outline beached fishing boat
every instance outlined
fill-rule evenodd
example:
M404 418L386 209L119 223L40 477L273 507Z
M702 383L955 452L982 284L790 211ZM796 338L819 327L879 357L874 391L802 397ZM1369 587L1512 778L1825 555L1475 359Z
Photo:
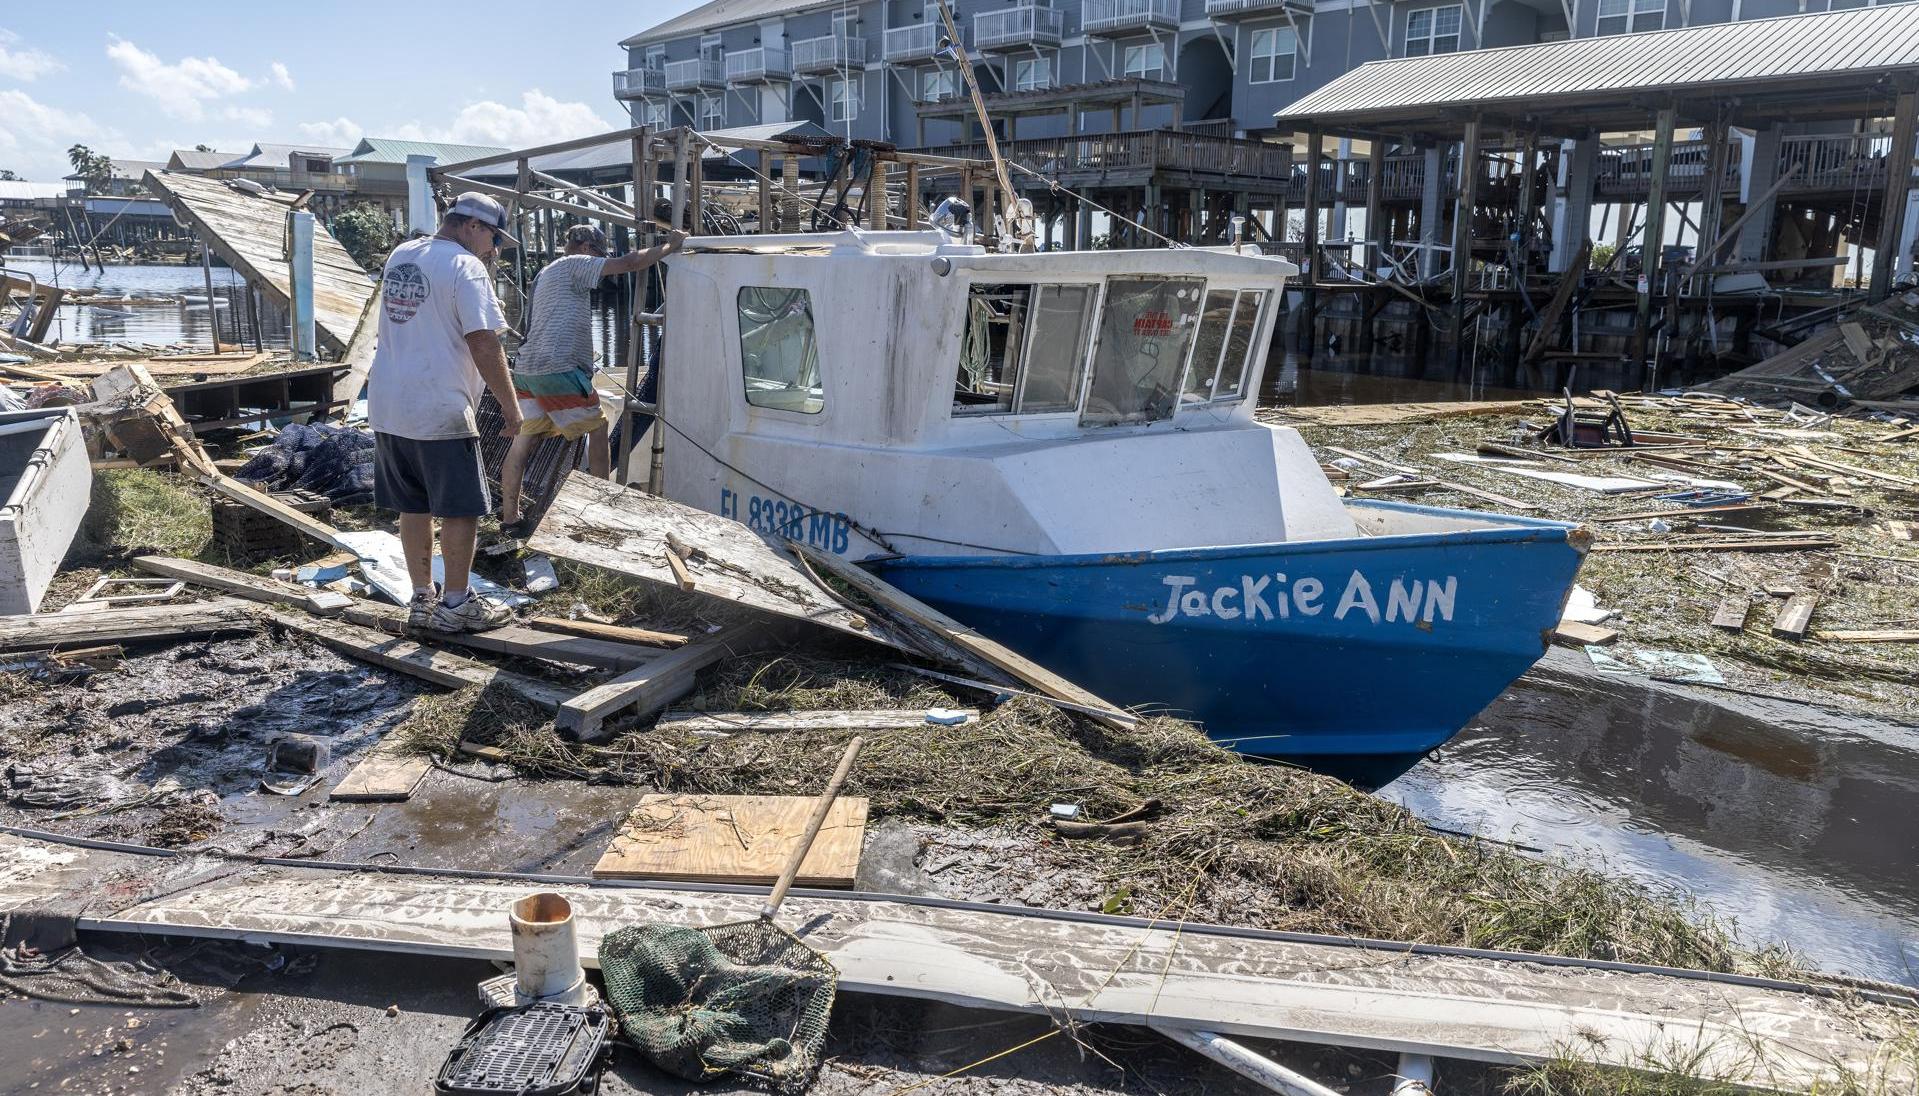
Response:
M1196 719L1216 739L1248 754L1290 758L1370 784L1388 780L1449 738L1543 653L1588 543L1584 532L1561 522L1340 498L1295 430L1255 422L1254 408L1289 263L1229 248L993 254L944 231L703 237L672 263L665 352L663 492L669 497L838 554L1110 700Z

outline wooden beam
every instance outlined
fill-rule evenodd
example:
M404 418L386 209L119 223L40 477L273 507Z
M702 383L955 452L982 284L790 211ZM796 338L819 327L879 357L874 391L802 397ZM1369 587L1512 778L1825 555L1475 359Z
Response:
M569 695L569 691L531 677L498 669L490 665L340 620L326 620L267 608L265 615L283 628L312 638L349 656L452 689L501 684L542 708L555 711Z
M1752 603L1748 595L1739 594L1728 596L1722 600L1710 622L1711 627L1732 632L1742 632Z
M639 720L662 709L693 690L697 673L727 657L754 649L766 640L766 634L756 627L729 630L697 640L623 675L563 700L556 708L556 728L580 741L593 742L606 737L605 721L623 713Z
M1771 634L1776 637L1795 641L1803 639L1812 614L1819 601L1819 594L1809 591L1802 591L1792 595L1781 609L1771 626Z
M433 635L426 637L440 643L501 655L625 672L643 666L660 656L660 650L653 648L509 625L480 632ZM407 608L350 599L351 603L340 616L352 624L393 635L405 635Z
M1661 294L1659 257L1662 246L1668 174L1676 120L1676 108L1668 106L1656 111L1655 137L1650 168L1651 176L1641 248L1641 280L1646 288L1638 295L1632 355L1656 374L1657 365L1651 340L1651 323L1655 301Z
M794 550L817 569L846 584L876 604L914 624L930 630L980 660L1051 697L1087 707L1100 722L1118 729L1131 729L1138 724L1138 717L1101 699L999 643L984 636L835 555L797 542L789 542Z
M262 623L250 605L237 599L217 599L212 601L101 609L84 612L0 616L0 651L55 650L111 644L174 639L258 630Z
M132 561L135 567L150 574L182 580L199 586L220 590L252 601L295 608L321 616L336 615L353 603L354 599L338 592L295 586L231 569L195 561L162 556L140 556Z
M1896 99L1891 146L1886 156L1887 174L1883 191L1880 221L1870 285L1869 300L1881 301L1890 294L1898 248L1903 238L1909 195L1912 189L1915 142L1919 137L1919 93L1907 86Z
M616 642L671 649L683 646L689 641L688 635L632 627L603 624L590 621L541 616L524 619L523 624L541 630Z
M1452 299L1453 329L1452 364L1455 370L1462 368L1465 360L1465 315L1472 260L1473 222L1479 172L1479 151L1482 122L1475 116L1464 125L1458 170L1459 175L1453 238L1453 256Z
M875 709L863 710L749 712L668 711L657 721L656 730L686 733L787 732L817 730L849 730L868 731L922 728L936 734L941 724L931 722L927 709ZM960 722L976 722L980 715L978 709L958 709Z
M1560 276L1547 307L1539 316L1538 326L1522 360L1529 363L1540 361L1554 341L1560 319L1585 274L1591 254L1592 242L1589 238L1583 240L1567 268Z

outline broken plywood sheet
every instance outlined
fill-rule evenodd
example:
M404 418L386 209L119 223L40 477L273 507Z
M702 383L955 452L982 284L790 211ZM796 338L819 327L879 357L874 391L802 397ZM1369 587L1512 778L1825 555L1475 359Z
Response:
M355 802L390 802L406 800L431 769L432 761L423 755L403 753L392 743L382 739L331 791L328 796L332 801Z
M678 590L682 588L669 561L669 534L683 543L693 557L685 562L697 593L778 615L800 619L918 654L922 648L896 629L851 611L819 586L785 546L768 540L741 523L574 471L564 482L528 545L532 550Z
M777 880L804 832L817 800L810 797L778 796L672 795L652 794L641 798L593 869L594 878L675 880L768 885ZM834 801L796 879L797 886L852 886L857 872L869 808L868 799L842 796Z
M252 195L229 187L222 181L198 176L148 171L143 182L223 260L257 286L279 309L290 310L290 280L285 248L287 214L291 210L285 197ZM343 358L376 292L376 281L359 267L322 224L316 224L314 236L314 311L317 336L322 346Z
M1603 494L1623 493L1650 489L1662 486L1661 482L1626 477L1586 475L1543 468L1523 467L1517 462L1486 458L1471 454L1443 453L1435 455L1440 459L1461 463L1473 464L1487 470L1555 483L1561 485Z
M786 900L781 917L836 966L842 989L1098 1022L1154 1023L1183 1029L1503 1062L1549 1062L1575 1044L1590 1061L1634 1068L1652 1056L1741 1075L1760 1069L1770 1086L1799 1090L1837 1083L1841 1075L1885 1077L1892 1091L1911 1091L1919 1082L1910 1063L1884 1057L1883 1032L1910 1019L1910 1008L1781 983L1581 964L1542 956L1505 959L1417 947L1079 913L1055 913L889 896L795 894ZM157 873L151 900L97 895L78 919L78 929L278 942L493 960L512 958L506 904L536 889L561 892L573 906L582 960L594 967L601 937L623 926L652 922L696 927L756 918L764 896L657 884L560 884L548 879L488 881L258 866L189 887L184 885L203 865L189 858L167 861L99 850L75 850L81 865L21 854L44 843L0 835L0 909L22 889L60 892L39 875L72 867Z

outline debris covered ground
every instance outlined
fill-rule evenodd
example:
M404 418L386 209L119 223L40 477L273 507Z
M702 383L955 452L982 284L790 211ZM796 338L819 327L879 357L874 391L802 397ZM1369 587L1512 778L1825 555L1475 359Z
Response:
M1575 866L1430 831L1405 810L1301 769L1241 761L1172 719L1117 728L1037 699L1000 697L903 670L899 654L820 631L717 659L673 706L710 712L984 709L976 723L871 730L848 792L871 800L872 821L859 886L950 898L1792 977L1811 974L1786 949L1738 939L1715 912ZM346 656L294 632L266 631L136 645L91 672L37 663L0 678L0 736L7 823L135 844L353 862L585 873L638 793L804 795L823 784L851 730L829 726L775 733L675 730L645 716L616 718L595 743L571 741L508 680L447 690ZM207 945L178 960L181 980L220 1002L203 1026L168 1019L175 1062L167 1067L147 1034L98 1036L104 1010L8 1000L74 1045L46 1054L43 1077L86 1076L100 1089L204 1091L328 1091L376 1076L390 1058L430 1072L473 1010L472 984L487 973L408 959L419 977L394 979L384 957ZM1911 645L1887 645L1885 674L1839 679L1861 648L1818 639L1819 630L1900 627L1875 601L1915 574L1875 528L1903 504L1890 481L1848 475L1817 490L1877 511L1771 508L1839 543L1813 552L1596 553L1581 581L1616 611L1622 644L1709 654L1732 684L1909 710ZM1252 1091L1228 1074L1140 1031L1062 1031L1042 1020L848 998L837 1012L820 1092L902 1092L1036 1039L1043 1041L939 1084L949 1092ZM241 561L214 540L204 486L172 471L101 470L86 528L41 611L57 613L102 575L135 575L134 557L159 554L238 568L259 579L326 555L328 546L309 540L295 558ZM1731 481L1771 446L1919 480L1894 426L1839 419L1803 426L1754 410L1627 401L1635 428L1700 435L1716 445L1680 457ZM564 562L537 612L597 625L700 637L739 623L737 613ZM1520 418L1544 422L1541 411L1368 427L1304 426L1309 441L1424 471L1488 438L1512 442ZM1449 1063L1440 1083L1453 1092L1681 1093L1719 1090L1584 1069L1570 1049L1566 1062L1528 1071ZM1671 504L1597 496L1460 463L1441 478L1534 503L1553 517L1596 518ZM1759 610L1739 637L1701 624L1734 592L1760 603L1788 579L1822 594L1807 640L1771 640ZM430 763L404 803L329 802L327 791L381 742ZM326 741L331 757L317 786L298 796L267 796L258 788L268 745L291 732ZM1276 1056L1349 1092L1383 1095L1391 1086L1391 1057L1291 1047ZM574 692L593 679L576 667L463 650L475 661ZM1102 838L1066 836L1052 805L1073 804L1085 820L1137 815ZM1601 545L1691 536L1679 508L1668 529L1604 528ZM660 1077L628 1059L608 1090L662 1091ZM1613 454L1580 460L1577 472L1632 475L1649 468ZM514 553L482 557L482 569L504 584L524 579ZM377 526L378 515L343 504L327 518L340 529ZM1483 507L1485 499L1432 492L1419 501ZM1887 1040L1893 1054L1919 1046L1909 1031ZM1345 469L1349 488L1389 471ZM208 975L195 961L239 971Z

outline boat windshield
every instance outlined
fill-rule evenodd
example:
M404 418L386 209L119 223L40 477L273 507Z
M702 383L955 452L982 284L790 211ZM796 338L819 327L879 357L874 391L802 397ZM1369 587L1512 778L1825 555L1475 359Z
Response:
M1204 279L1148 276L1110 277L1093 357L1091 385L1080 421L1084 426L1157 421L1171 416L1177 407L1182 371L1195 340L1204 292Z
M1078 407L1097 285L981 284L970 287L967 320L955 382L954 415L1074 412Z
M819 414L824 404L813 318L808 290L767 287L743 287L738 291L737 304L743 377L746 399L751 405L809 414Z

